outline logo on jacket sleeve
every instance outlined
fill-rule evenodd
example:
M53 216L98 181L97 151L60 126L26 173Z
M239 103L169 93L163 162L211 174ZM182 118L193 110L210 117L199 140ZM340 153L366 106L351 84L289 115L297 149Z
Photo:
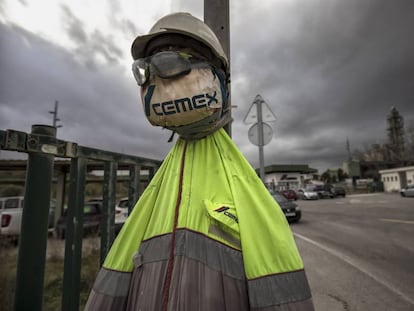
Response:
M228 211L231 208L224 206L223 206L219 208L214 210L215 212L222 213L233 220L237 223L238 223L238 218L234 215Z

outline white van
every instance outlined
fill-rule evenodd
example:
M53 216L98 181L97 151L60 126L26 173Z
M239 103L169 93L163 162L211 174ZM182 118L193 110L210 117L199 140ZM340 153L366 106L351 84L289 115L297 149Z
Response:
M11 197L0 197L0 236L7 237L13 240L17 240L21 230L21 222L23 210L24 200L24 196L15 196ZM56 202L53 198L50 204L49 213L48 228L49 232L54 232L54 214Z
M24 197L22 196L13 196L9 197L0 197L0 209L2 212L5 208L6 209L23 208Z
M24 200L24 196L15 196L13 197L4 197L0 198L0 204L1 208L0 213L0 236L9 238L13 240L17 241L18 237L20 233L21 221Z

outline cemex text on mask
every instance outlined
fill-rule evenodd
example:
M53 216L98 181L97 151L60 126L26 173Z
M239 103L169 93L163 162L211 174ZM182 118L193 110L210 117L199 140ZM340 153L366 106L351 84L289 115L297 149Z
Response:
M150 85L145 96L145 113L148 118L151 114L151 110L155 114L159 116L167 115L171 115L196 109L200 109L206 107L216 108L213 106L215 105L219 106L219 102L217 98L217 92L196 94L195 96L168 100L163 102L151 103L151 99L156 87L155 85Z

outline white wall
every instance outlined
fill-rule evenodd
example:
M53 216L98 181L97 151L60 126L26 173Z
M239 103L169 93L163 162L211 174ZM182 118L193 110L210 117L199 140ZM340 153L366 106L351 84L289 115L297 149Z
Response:
M414 165L409 167L404 167L392 169L382 170L378 172L381 174L381 180L384 185L384 192L390 192L399 191L403 186L408 185L414 184Z
M408 185L413 184L414 184L414 170L410 170L408 171L407 172L407 183Z
M384 185L384 191L387 192L392 192L399 191L400 189L400 183L399 176L398 172L389 172L391 173L387 173L381 174L381 179Z
M295 190L301 187L302 187L301 182L301 174L299 173L272 173L270 174L266 174L265 178L265 182L269 184L273 183L276 185L274 186L288 187ZM284 177L284 179L281 178ZM286 185L289 184L289 186Z

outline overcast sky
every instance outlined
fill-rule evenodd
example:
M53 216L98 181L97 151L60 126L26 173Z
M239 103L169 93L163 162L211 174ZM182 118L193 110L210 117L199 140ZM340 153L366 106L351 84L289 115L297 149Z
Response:
M248 0L240 1L232 0L230 4L230 12L232 104L238 106L233 111L232 138L255 169L259 166L258 148L249 142L248 131L251 124L244 124L243 120L257 94L261 95L278 119L270 124L274 131L273 139L264 148L265 165L278 164L308 164L322 172L328 168L339 168L347 157L346 142L348 137L352 149L362 149L369 144L386 142L386 116L394 105L403 116L406 124L414 124L414 0ZM11 129L29 132L32 124L51 124L55 99L59 101L58 116L63 127L58 129L58 138L97 148L163 160L173 144L167 142L171 132L150 125L144 116L135 81L130 70L131 65L130 46L136 36L147 32L157 19L170 12L185 11L203 19L203 1L170 1L162 0L140 1L90 1L82 0L58 1L0 0L0 130ZM10 157L17 154L1 151L1 157Z

